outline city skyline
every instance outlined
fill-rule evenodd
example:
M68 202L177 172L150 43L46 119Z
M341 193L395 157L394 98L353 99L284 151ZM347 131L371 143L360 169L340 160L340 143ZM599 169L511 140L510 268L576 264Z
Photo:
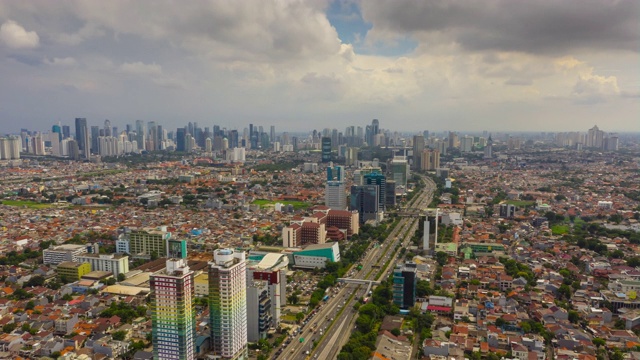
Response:
M172 129L185 122L214 123L229 128L238 123L266 124L293 131L314 127L340 127L345 123L366 123L375 117L401 131L446 130L568 131L605 123L610 131L635 131L640 110L639 58L638 2L554 1L528 2L517 7L505 0L494 0L490 7L479 1L405 1L401 3L381 1L273 2L213 2L152 4L145 2L58 2L33 4L8 1L0 2L0 77L0 120L5 132L17 132L19 127L42 128L81 117L96 125L109 118L114 124L131 123L138 119L159 122Z

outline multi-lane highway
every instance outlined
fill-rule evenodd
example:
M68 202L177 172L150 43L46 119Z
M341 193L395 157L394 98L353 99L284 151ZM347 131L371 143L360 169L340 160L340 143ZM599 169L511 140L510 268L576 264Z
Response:
M331 297L312 312L304 321L298 333L290 335L289 339L281 349L277 349L273 359L335 359L341 348L348 340L349 336L353 329L357 313L352 306L361 298L369 297L367 285L349 284L342 283L330 291ZM363 266L361 270L356 270L355 266L345 275L352 279L375 280L385 280L394 267L400 251L395 251L398 245L407 248L418 224L417 218L408 218L402 218L386 239L379 246L371 245L361 261ZM423 209L431 202L435 186L432 180L424 177L426 185L420 192L413 197L407 208L412 209ZM388 262L388 265L381 274L380 271ZM313 347L314 340L318 345Z

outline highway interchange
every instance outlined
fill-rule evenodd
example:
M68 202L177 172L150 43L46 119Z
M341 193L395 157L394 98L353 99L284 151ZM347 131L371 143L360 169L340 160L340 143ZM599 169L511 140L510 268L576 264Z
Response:
M280 349L276 349L276 354L272 359L335 359L354 328L357 312L353 306L361 298L368 297L368 285L342 283L330 289L331 298L317 307L303 322L299 333L290 335ZM385 280L394 268L400 252L395 250L399 243L400 248L407 248L418 225L418 217L403 217L380 246L375 246L373 241L360 262L363 266L361 270L356 270L355 264L345 276L353 279L374 280ZM423 177L425 186L420 193L413 197L411 203L406 206L406 210L418 210L426 208L432 200L435 189L435 184L429 177ZM388 261L388 265L381 274L380 271ZM317 341L317 346L313 348L313 341Z

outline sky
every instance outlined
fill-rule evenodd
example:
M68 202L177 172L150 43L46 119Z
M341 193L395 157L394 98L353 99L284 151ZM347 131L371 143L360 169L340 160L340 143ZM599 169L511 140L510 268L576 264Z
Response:
M584 131L596 124L604 131L640 131L640 0L442 0L228 1L176 1L0 0L0 133L16 132L21 128L46 131L57 122L72 125L75 117L86 117L90 125L101 125L105 118L119 126L141 120L158 122L170 130L194 120L201 126L219 125L231 129L241 129L252 123L285 131L364 126L377 117L382 128L400 131Z

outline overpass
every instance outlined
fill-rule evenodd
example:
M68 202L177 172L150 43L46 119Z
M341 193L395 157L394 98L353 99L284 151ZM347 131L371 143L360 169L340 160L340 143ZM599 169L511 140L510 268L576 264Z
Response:
M338 278L337 281L351 284L366 285L367 285L367 290L366 288L365 294L368 294L371 289L373 285L379 285L380 281L369 280L361 279L341 278Z

